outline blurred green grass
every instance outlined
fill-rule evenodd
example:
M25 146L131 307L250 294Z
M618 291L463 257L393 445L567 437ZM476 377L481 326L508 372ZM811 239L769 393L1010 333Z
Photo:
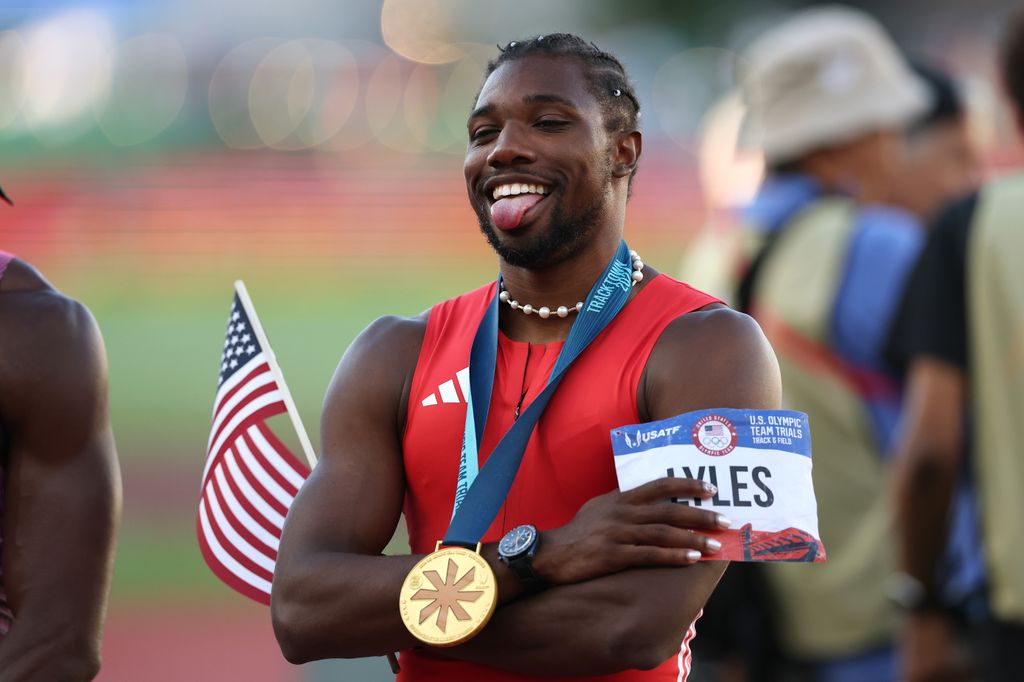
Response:
M103 282L80 295L90 306L104 331L110 370L112 418L122 458L167 457L169 450L182 447L181 456L202 458L208 428L224 331L233 291L233 276L191 282L186 291L172 283L140 292L125 280L112 291ZM387 268L348 270L344 272L293 272L284 276L242 275L314 444L319 428L320 402L339 359L355 336L375 318L384 314L416 315L441 299L487 281L492 274L485 268L440 268L440 276L421 263L397 261Z

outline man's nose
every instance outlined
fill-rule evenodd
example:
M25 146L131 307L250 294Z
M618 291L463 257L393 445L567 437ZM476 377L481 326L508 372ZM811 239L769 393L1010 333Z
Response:
M488 165L495 167L504 167L532 163L535 159L535 154L527 143L527 136L521 125L511 121L505 125L497 137L487 159Z

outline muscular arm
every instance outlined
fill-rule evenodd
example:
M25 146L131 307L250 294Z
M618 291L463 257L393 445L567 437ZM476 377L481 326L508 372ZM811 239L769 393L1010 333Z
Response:
M409 320L391 317L378 320L358 337L343 357L325 399L322 423L322 449L320 461L294 501L287 518L274 575L271 609L276 636L286 658L294 664L323 658L371 656L410 648L418 643L405 628L399 616L398 595L400 584L419 557L380 555L397 527L405 492L400 437L405 400L425 328L424 319Z
M100 639L112 570L115 536L120 514L120 479L108 416L106 366L102 340L94 321L85 308L53 291L17 262L5 276L4 287L26 285L26 290L3 293L3 360L0 369L0 413L8 452L3 557L4 582L15 618L10 631L0 642L0 681L22 680L89 680L99 671Z
M602 523L577 523L546 533L536 560L537 569L558 585L529 598L510 602L519 585L488 547L484 551L495 570L504 602L483 632L471 641L442 654L520 672L543 670L548 674L597 674L656 665L676 652L686 630L724 570L722 564L704 563L692 566L684 548L705 545L682 527L713 527L713 515L666 502L691 482L665 479L657 511L680 521L647 526L662 542L636 537L632 552L625 549L631 538L613 537L622 550L609 559L593 539L595 527L605 534L634 532L605 512L621 493L611 493L587 504L579 516L602 519ZM398 617L397 595L400 582L418 557L375 557L393 533L404 489L397 430L375 436L376 451L351 444L359 429L347 432L348 443L329 484L324 478L308 483L291 511L275 578L274 609L279 641L290 660L377 654L416 645ZM707 406L775 407L778 402L778 379L774 359L758 329L746 318L725 310L691 315L672 325L650 360L643 402L652 420ZM339 411L346 406L365 433L368 404L389 405L372 416L394 426L398 387L404 385L415 361L415 349L423 335L410 331L392 347L396 329L415 323L391 321L375 325L353 347L340 368L334 386L360 386L358 377L373 375L392 388L366 388L371 398L342 398L343 390L331 388L324 421L347 420ZM326 510L313 515L314 494L323 504L371 515L358 524ZM330 426L325 432L324 462L329 458L331 433L342 434ZM676 567L624 570L636 565ZM617 569L597 564L618 561ZM313 544L322 549L314 559ZM377 397L377 389L391 394Z

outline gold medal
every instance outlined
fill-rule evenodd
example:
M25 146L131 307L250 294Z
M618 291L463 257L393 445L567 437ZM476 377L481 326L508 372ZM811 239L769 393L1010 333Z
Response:
M419 561L407 575L400 592L400 613L405 626L417 639L431 646L446 647L458 645L474 637L489 622L497 603L497 587L493 570L479 553L480 543L475 551L456 546L441 549L439 541L436 550Z

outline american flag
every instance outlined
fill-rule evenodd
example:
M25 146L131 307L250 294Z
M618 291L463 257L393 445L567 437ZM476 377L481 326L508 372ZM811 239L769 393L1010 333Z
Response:
M205 560L213 572L233 589L261 603L269 604L271 585L283 523L291 502L311 470L274 435L265 422L272 416L290 411L297 430L301 430L292 402L243 285L238 283L227 326L202 483L197 525L198 541Z
M705 432L713 436L723 436L724 432L723 425L718 422L714 422L706 425L704 427Z

